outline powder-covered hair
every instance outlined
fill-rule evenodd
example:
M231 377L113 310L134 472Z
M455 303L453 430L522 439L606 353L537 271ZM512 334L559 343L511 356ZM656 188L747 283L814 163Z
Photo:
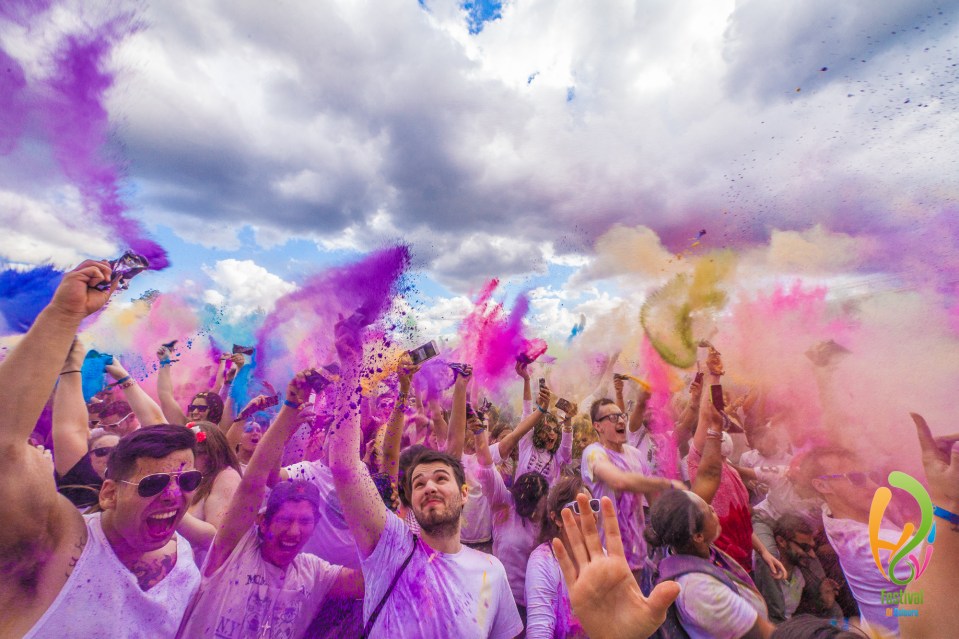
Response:
M196 439L194 433L184 426L165 424L160 424L139 429L121 438L109 456L105 476L107 480L124 480L132 476L139 458L161 459L177 451L188 450L195 454Z
M524 525L534 514L540 502L547 494L549 487L545 478L539 472L527 472L516 479L510 489L516 512L523 520Z
M561 514L565 505L575 500L577 495L583 491L584 485L580 475L570 476L564 475L550 488L546 503L546 511L541 532L540 543L547 542L560 535L560 527L555 523L550 515L554 515L557 520L561 520Z
M690 549L695 534L702 532L705 524L705 515L698 503L694 502L685 491L673 489L662 493L654 503L650 509L644 534L646 541L653 546L668 546L681 553Z

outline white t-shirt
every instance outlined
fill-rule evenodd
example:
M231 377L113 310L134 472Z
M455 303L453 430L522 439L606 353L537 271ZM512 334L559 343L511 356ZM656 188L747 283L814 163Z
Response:
M343 509L333 484L331 471L319 461L296 463L285 468L292 480L306 480L315 485L319 491L321 499L319 514L314 532L303 548L303 552L313 554L329 563L359 570L361 564L356 545L343 514Z
M185 639L299 639L314 618L329 590L342 570L341 566L333 566L311 554L299 553L285 570L266 561L261 554L261 545L255 525L241 539L225 562L209 577L204 576L198 591L186 612L177 637Z
M480 466L478 477L489 500L492 512L493 540L493 555L503 563L516 605L525 606L525 578L528 560L531 552L538 544L542 524L525 520L516 512L512 494L508 491L502 478L495 466Z
M409 639L465 639L478 638L510 639L522 632L523 626L513 599L502 564L494 556L463 546L458 553L447 554L435 550L417 538L415 551L384 606L370 633L370 638ZM414 536L403 521L387 512L385 527L373 552L363 560L363 572L365 580L364 621L368 619L382 598L414 546Z
M566 585L559 565L548 542L536 547L530 555L526 571L525 590L527 614L526 639L565 639L569 637L585 637L582 627L573 614Z
M751 629L760 615L765 619L768 615L765 603L759 594L744 586L739 587L739 595L726 585L708 574L693 572L675 578L682 588L676 602L677 608L683 627L692 639L739 639Z
M492 525L490 507L488 500L483 491L483 487L478 478L478 474L480 466L475 454L463 454L461 459L469 492L469 497L462 514L461 537L461 542L474 544L489 542L492 537Z
M825 503L822 507L824 530L839 559L851 592L857 603L861 616L868 624L885 629L899 636L898 618L894 616L886 616L886 609L892 606L881 603L880 591L893 592L903 591L904 587L898 586L884 578L875 564L870 546L868 525L849 519L840 519L834 518ZM879 533L880 538L891 543L897 543L901 536L901 529L881 525ZM888 552L880 554L884 569L888 571ZM902 575L896 575L905 578L908 574L908 569ZM900 568L905 568L905 564L900 564Z
M141 590L135 575L118 559L101 527L101 512L84 516L88 534L88 540L73 570L53 603L23 639L71 639L79 637L107 637L123 639L147 639L173 637L190 600L200 583L200 574L195 564L190 544L176 533L177 554L175 566L161 581L146 591Z
M593 475L594 465L601 460L607 460L620 470L648 475L647 467L641 453L635 448L626 444L621 454L605 448L601 443L597 442L588 446L583 452L581 470L584 483L594 498L600 499L604 496L609 497L615 505L627 561L632 571L643 567L646 555L646 545L643 535L645 524L643 508L644 499L642 495L628 491L616 492ZM604 528L599 525L604 547L606 544Z

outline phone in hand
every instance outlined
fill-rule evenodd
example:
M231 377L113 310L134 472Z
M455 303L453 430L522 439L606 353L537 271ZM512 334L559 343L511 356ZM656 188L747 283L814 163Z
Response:
M561 398L556 401L555 407L559 410L563 411L567 416L571 416L572 411L573 407L572 403L568 400L564 398Z
M249 356L252 356L255 350L255 347L249 346L243 346L235 344L234 343L232 351L235 354L241 354Z
M317 369L312 369L306 376L306 381L314 393L318 394L322 392L324 388L330 384L332 380L321 371Z
M720 384L715 384L710 387L712 403L721 413L725 408L722 385Z
M177 344L178 340L175 339L171 341L166 343L163 343L162 346L167 349L172 351L176 344Z
M701 385L704 377L704 372L700 371L695 374L693 381L690 386L690 389L697 384Z
M438 351L436 342L431 340L431 341L416 348L408 351L412 362L414 365L418 365L438 356Z
M238 415L238 420L244 420L251 416L252 414L278 405L279 401L278 395L274 395L266 398L262 405L253 405L248 407Z
M546 382L545 378L539 378L539 387L540 389L544 389L546 386Z

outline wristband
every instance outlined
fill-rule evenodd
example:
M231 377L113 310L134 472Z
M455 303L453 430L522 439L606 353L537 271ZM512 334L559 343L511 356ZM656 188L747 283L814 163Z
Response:
M538 404L536 404L537 409L542 413L545 414L547 414L547 410L542 407Z
M64 375L74 373L80 373L83 371L79 370L71 370L69 371L65 371L60 373L60 375Z
M131 377L128 375L120 379L115 382L116 386L121 386L126 382L130 381Z
M173 362L170 358L164 358L159 361L161 369L162 368L168 366Z
M933 514L949 522L955 526L959 526L959 514L954 513L944 509L938 506L933 506Z
M125 389L130 387L130 386L134 385L135 381L127 377L127 381L126 381L122 383L118 383L118 385L121 389Z
M297 404L292 402L288 399L284 399L284 400L283 404L286 406L291 408L295 410L299 410L302 406L302 404Z
M713 430L711 429L707 429L706 434L707 438L711 438L720 439L722 438L722 431Z

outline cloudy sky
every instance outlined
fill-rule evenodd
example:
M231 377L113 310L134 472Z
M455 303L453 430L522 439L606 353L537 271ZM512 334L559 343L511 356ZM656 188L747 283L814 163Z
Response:
M157 289L194 281L207 301L243 308L267 307L311 271L399 241L409 243L436 329L468 309L468 297L488 277L503 277L507 291L532 290L534 312L559 332L567 332L579 314L615 307L625 280L657 281L684 250L731 247L749 257L756 273L804 274L848 283L956 263L959 237L955 140L959 138L959 4L921 0L773 1L529 0L465 3L449 0L326 0L319 2L200 0L93 3L19 0L0 10L0 41L9 76L12 61L21 68L26 97L41 98L67 38L85 41L108 34L102 69L109 78L102 105L109 121L102 153L122 169L121 196L129 212L170 255L173 266L150 282ZM62 267L88 256L109 256L123 248L58 163L53 136L70 137L71 124L44 124L37 114L15 123L0 110L0 249L0 259L17 266L51 260Z

